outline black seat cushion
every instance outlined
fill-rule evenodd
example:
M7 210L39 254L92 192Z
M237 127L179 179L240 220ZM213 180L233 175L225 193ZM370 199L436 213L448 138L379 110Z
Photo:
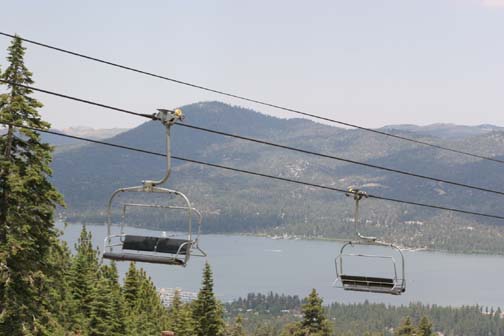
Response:
M123 242L123 249L142 251L155 251L156 246L158 238L156 237L135 236L133 235L125 235Z
M182 239L164 238L159 238L157 248L157 252L167 253L171 253L176 254L179 249L180 249L179 255L180 254L185 254L189 245L189 241L187 240Z
M123 250L131 250L152 252L156 252L176 254L180 250L179 254L185 254L189 245L190 241L182 239L164 238L133 235L125 235L123 239Z

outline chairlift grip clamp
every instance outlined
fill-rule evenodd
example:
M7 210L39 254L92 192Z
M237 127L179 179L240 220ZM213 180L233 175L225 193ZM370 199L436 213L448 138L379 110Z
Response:
M170 127L171 126L178 121L183 121L184 117L184 115L181 109L178 108L174 110L162 109L158 109L158 113L156 114L156 118L162 122L166 127Z
M353 197L355 201L359 201L363 198L367 198L369 197L367 193L358 189L351 187L350 187L346 190L348 191L344 194L348 197Z
M142 183L142 187L144 192L152 192L155 185L155 181L147 180L143 180Z

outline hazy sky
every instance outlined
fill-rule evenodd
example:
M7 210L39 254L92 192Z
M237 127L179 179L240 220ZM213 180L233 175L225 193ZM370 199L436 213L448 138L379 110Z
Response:
M19 34L28 38L184 80L369 127L398 123L428 124L438 122L450 122L471 125L485 123L504 125L504 0L357 0L295 1L291 0L219 1L153 1L119 1L17 0L2 3L0 31ZM146 113L154 112L157 107L171 108L198 101L217 100L248 107L273 115L286 117L290 114L123 71L27 44L27 62L39 87ZM102 128L135 126L145 120L39 94L45 105L42 115L58 128L80 125ZM0 36L0 63L4 69L8 39Z

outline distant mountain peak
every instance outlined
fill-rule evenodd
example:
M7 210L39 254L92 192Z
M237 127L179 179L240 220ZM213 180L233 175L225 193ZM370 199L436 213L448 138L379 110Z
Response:
M473 126L465 125L460 125L453 123L434 123L428 125L400 124L383 126L382 130L394 130L414 133L418 135L428 136L441 139L462 139L468 137L482 135L495 131L504 131L504 128L495 125L485 124Z
M70 126L72 127L65 128L59 131L65 134L84 137L89 137L95 139L100 139L109 138L128 130L127 128L116 128L96 129L91 127L85 126Z

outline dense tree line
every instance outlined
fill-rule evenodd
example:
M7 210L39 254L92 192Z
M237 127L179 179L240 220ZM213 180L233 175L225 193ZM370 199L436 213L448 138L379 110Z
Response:
M291 205L272 209L256 207L254 213L248 203L242 204L236 199L220 196L213 197L213 201L228 205L219 210L219 215L212 214L210 208L202 208L206 211L203 229L206 233L246 233L258 235L281 235L285 233L307 239L324 239L351 238L354 234L351 219L352 214L347 212L352 209L351 204L327 206L327 201L310 200L310 207L305 214L299 214L299 207L294 201ZM373 208L377 206L370 203L365 206L371 208L363 216L362 230L367 234L408 247L425 249L435 251L444 251L477 254L504 254L502 239L504 232L504 226L483 224L476 222L470 218L459 217L441 213L425 218L420 221L408 221L407 218L402 218L395 208L379 203L386 215ZM151 214L145 212L130 214L128 225L153 229L187 230L182 217L165 218L163 213ZM81 209L67 214L70 221L100 222L102 220L95 207L91 209ZM204 205L198 193L190 196L197 204ZM202 189L200 194L208 195L211 191ZM334 213L340 214L336 219ZM119 211L116 216L120 216Z
M243 312L251 309L269 313L272 315L277 315L286 310L297 309L301 306L302 300L296 295L292 296L270 292L268 294L254 293L249 293L246 298L240 298L226 305L226 309L231 312Z
M415 324L419 323L424 315L433 323L433 330L442 332L446 335L487 335L500 336L504 335L504 320L500 317L501 313L500 309L495 310L485 308L478 306L466 306L458 308L450 307L442 307L435 305L411 304L407 306L388 306L381 304L372 304L368 303L347 305L345 304L333 303L328 308L328 313L330 317L336 321L337 330L344 331L384 331L390 330L399 325L403 322L405 316L409 316ZM358 322L363 319L367 322L363 324Z
M332 325L334 335L349 336L356 335L377 335L392 336L397 334L402 335L408 335L408 330L415 335L422 335L419 330L425 334L440 332L447 336L464 335L484 336L482 335L504 336L504 321L501 310L478 306L446 307L416 303L405 306L388 306L384 304L373 304L366 302L358 304L351 304L333 303L324 307L324 313ZM256 294L250 294L245 298L241 298L225 305L230 319L241 314L245 330L252 335L277 335L286 326L301 319L303 304L307 304L307 298L301 301L295 296L285 296L270 294L266 295ZM285 302L295 302L299 304L286 306Z

